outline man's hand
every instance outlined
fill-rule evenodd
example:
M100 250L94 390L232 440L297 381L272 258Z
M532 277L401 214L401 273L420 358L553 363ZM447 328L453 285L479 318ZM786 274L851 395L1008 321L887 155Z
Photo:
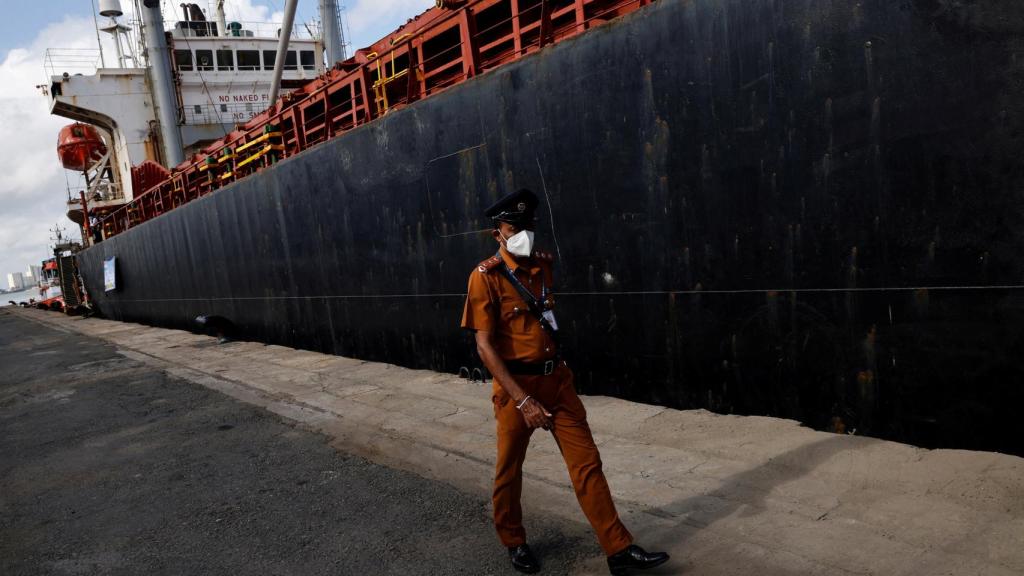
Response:
M508 395L518 406L527 395L525 391L518 385L513 377L509 372L504 362L496 352L491 341L492 336L490 332L482 331L476 331L475 338L480 358L496 380ZM531 397L519 408L526 424L531 428L543 428L548 431L552 426L552 415L536 400Z
M553 424L552 419L552 414L547 411L540 402L530 397L525 403L520 410L526 424L531 428L542 428L546 430L550 430Z

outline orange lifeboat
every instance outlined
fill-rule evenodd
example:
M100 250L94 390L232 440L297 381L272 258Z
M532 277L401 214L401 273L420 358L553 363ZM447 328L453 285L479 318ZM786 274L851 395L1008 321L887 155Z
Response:
M64 127L60 131L58 139L58 155L64 168L70 170L85 171L103 157L107 152L107 148L98 131L92 126L81 123L75 123Z

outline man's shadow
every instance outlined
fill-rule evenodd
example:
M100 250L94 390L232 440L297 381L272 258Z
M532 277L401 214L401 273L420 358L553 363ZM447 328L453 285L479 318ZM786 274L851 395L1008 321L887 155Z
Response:
M838 453L857 449L879 441L868 438L839 435L832 435L775 455L767 454L769 460L753 468L727 477L713 491L692 496L646 511L634 518L634 522L648 515L675 522L674 526L666 528L664 523L653 519L647 526L641 519L636 531L644 535L637 541L649 549L681 550L685 542L703 530L739 511L745 516L755 516L767 512L766 499L775 488L807 475ZM686 558L675 557L661 568L644 573L655 575L679 574L690 570Z

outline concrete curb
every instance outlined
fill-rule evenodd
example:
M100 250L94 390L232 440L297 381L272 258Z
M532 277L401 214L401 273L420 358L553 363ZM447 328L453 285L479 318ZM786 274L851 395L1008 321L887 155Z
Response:
M585 404L621 514L642 545L672 551L674 562L651 574L877 574L881 575L954 574L1012 575L1024 572L1024 459L994 453L924 449L873 439L816 432L782 419L714 415L705 411L679 411L603 397L585 397ZM126 356L264 408L328 436L336 448L484 495L489 494L493 462L493 417L488 388L453 376L250 342L217 345L213 338L135 324L72 317L32 309L1 309L59 330L76 332L112 343ZM547 434L537 434L528 459L524 501L527 514L547 513L583 523L556 445ZM578 574L606 573L601 557L577 566Z

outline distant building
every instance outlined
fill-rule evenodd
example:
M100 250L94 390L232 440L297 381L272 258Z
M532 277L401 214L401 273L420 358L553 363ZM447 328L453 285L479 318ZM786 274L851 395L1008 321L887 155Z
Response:
M31 277L31 284L37 284L42 277L42 267L39 265L28 265L27 276ZM28 278L26 278L26 282L29 282Z
M7 280L8 286L10 291L19 291L25 289L25 282L23 274L19 272L14 272L7 275Z

